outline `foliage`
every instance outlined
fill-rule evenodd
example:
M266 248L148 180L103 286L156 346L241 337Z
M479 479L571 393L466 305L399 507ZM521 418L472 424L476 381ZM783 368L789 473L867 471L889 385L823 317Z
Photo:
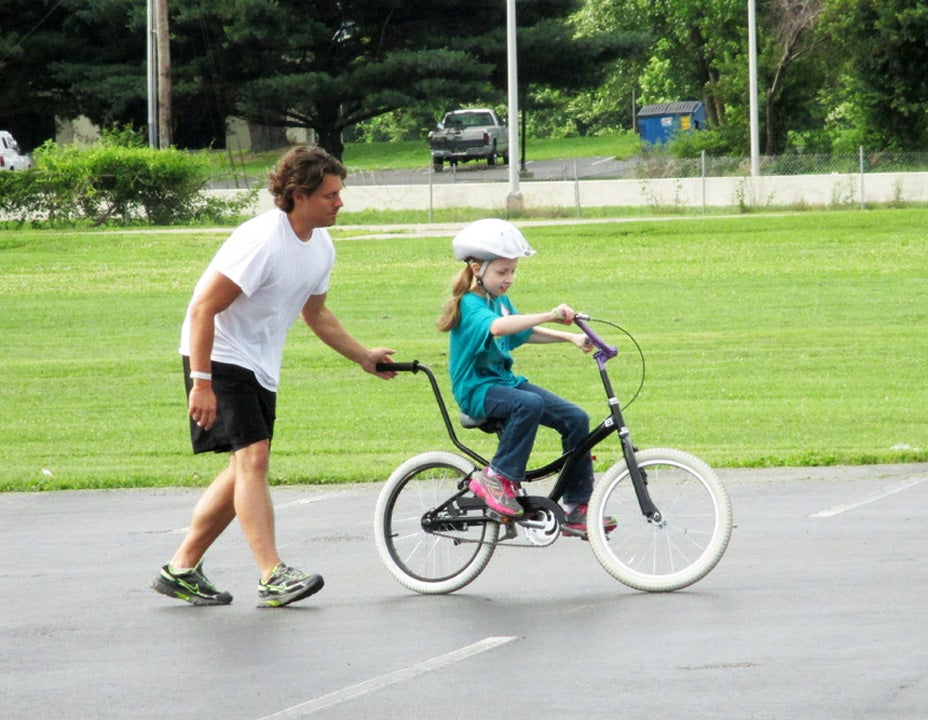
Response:
M716 156L729 155L730 148L723 132L717 128L711 128L695 132L677 133L666 146L666 152L676 158L692 158L699 157L704 151L707 155Z
M11 130L25 148L32 149L54 135L56 119L86 115L102 126L111 126L127 122L143 123L145 116L145 60L146 56L145 5L134 0L77 0L65 3L34 2L27 0L8 0L3 4L0 32L0 127Z
M928 77L923 70L928 60L928 4L906 0L834 0L826 28L831 37L840 39L847 51L842 67L847 75L844 79L845 99L853 104L856 124L866 135L868 145L894 150L928 149Z
M698 3L682 0L654 3L643 0L589 0L583 21L607 29L650 29L656 39L645 57L624 65L622 77L625 86L638 84L640 104L690 99L704 102L710 126L717 130L727 152L735 155L747 153L749 120L747 18L743 0L710 0ZM832 60L845 52L833 38L818 31L819 22L824 13L822 0L773 0L757 4L758 74L761 136L765 155L782 152L790 131L807 132L821 128L830 108L824 104L820 89L833 87L842 66Z
M5 194L0 209L24 222L64 225L87 223L101 225L115 220L124 225L142 217L151 224L166 225L228 214L237 214L252 200L248 196L225 202L210 198L203 192L208 160L202 155L182 152L176 149L157 150L146 147L131 130L124 129L105 134L101 142L88 146L74 144L62 145L49 141L35 152L35 167L8 180L9 196Z
M351 127L405 108L414 108L415 132L422 132L423 107L438 116L438 110L480 100L494 106L505 98L507 60L504 4L493 0L455 0L439 4L417 0L343 3L327 2L308 5L290 0L272 6L258 0L242 0L234 6L216 6L214 10L224 29L226 43L237 48L238 64L243 69L238 108L247 119L269 125L314 128L322 146L340 158L343 151L343 133ZM570 87L595 85L603 59L616 55L615 43L603 37L576 38L564 22L567 15L577 7L577 0L549 0L519 6L520 55L527 68L524 79ZM409 138L409 132L398 133L385 125L391 137ZM559 59L570 46L572 61L569 65ZM301 34L286 31L293 24L306 29ZM381 140L377 124L365 127Z
M340 155L343 141L420 139L443 110L463 104L503 105L507 86L505 7L499 0L364 0L315 2L250 0L171 0L170 13L174 137L178 147L222 147L227 117L238 114L271 126L283 138L283 126L314 127L323 145ZM709 121L732 156L747 153L749 120L747 19L743 0L543 0L517 3L521 121L534 137L567 137L611 133L632 126L636 104L697 98L705 103ZM922 69L928 59L928 5L907 0L757 0L760 129L763 153L844 151L858 146L915 151L928 148L928 81ZM101 127L146 125L146 6L133 0L73 0L55 4L8 0L0 29L0 127L11 130L28 151L56 133L55 119L85 115Z

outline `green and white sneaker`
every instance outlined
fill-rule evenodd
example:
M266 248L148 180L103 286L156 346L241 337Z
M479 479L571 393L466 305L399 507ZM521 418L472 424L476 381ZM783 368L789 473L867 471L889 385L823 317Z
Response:
M308 575L281 562L276 566L267 582L259 580L257 607L280 607L307 598L322 589L324 582L322 576L315 574Z
M229 592L220 591L206 577L203 571L202 560L192 569L178 574L168 563L162 567L160 572L151 583L151 587L156 591L167 596L184 600L193 605L201 606L226 605L232 602L232 596Z

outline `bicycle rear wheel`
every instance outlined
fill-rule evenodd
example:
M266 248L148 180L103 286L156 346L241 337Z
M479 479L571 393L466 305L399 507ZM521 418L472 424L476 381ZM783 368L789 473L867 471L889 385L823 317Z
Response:
M375 540L379 556L392 576L401 584L411 590L425 594L441 594L453 592L472 582L482 571L492 557L499 534L499 524L484 520L482 507L465 507L457 500L449 501L459 490L459 484L475 469L472 462L455 454L435 451L421 454L407 460L393 472L380 493L376 507L374 526ZM426 518L426 513L444 505L441 509Z
M598 562L617 580L635 589L651 592L668 592L693 584L710 572L721 559L730 538L732 523L732 510L728 492L715 473L706 463L692 455L675 449L657 448L636 452L637 462L646 476L649 494L662 515L658 523L643 516L624 460L612 466L596 484L588 506L588 531L590 543ZM601 518L614 516L618 524L613 532L606 534Z

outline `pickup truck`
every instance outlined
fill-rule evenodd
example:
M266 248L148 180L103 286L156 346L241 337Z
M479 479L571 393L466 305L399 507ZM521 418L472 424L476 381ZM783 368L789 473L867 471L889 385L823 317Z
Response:
M8 131L0 130L0 171L6 170L9 171L26 169L32 165L32 159L27 155L21 154L19 144Z
M486 160L488 166L494 166L499 156L503 163L508 163L508 133L506 125L496 114L494 110L486 108L478 108L452 111L446 114L435 130L427 134L434 172L441 172L445 161L452 166L473 160Z

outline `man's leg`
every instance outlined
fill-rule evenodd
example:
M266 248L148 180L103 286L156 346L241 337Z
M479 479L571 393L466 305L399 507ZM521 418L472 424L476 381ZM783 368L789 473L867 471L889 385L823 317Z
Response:
M234 512L238 517L261 574L262 580L267 580L280 561L276 546L274 513L272 501L267 481L269 462L269 442L265 440L250 445L234 452L233 459L235 466L234 501Z
M207 550L232 521L236 515L233 501L235 482L235 461L234 456L228 465L213 481L206 489L194 508L191 524L180 546L170 561L174 568L193 568L198 564Z
M218 475L201 496L194 509L191 524L181 544L168 564L162 567L150 586L156 591L167 596L182 599L194 605L225 605L232 602L232 594L217 589L206 577L202 568L202 558L210 546L235 517L233 502L234 476L234 462Z
M274 511L267 479L270 443L266 440L254 443L235 452L236 474L234 501L236 512L261 574L258 590L257 607L280 607L313 595L325 586L323 578L317 574L308 574L282 563L276 548Z

